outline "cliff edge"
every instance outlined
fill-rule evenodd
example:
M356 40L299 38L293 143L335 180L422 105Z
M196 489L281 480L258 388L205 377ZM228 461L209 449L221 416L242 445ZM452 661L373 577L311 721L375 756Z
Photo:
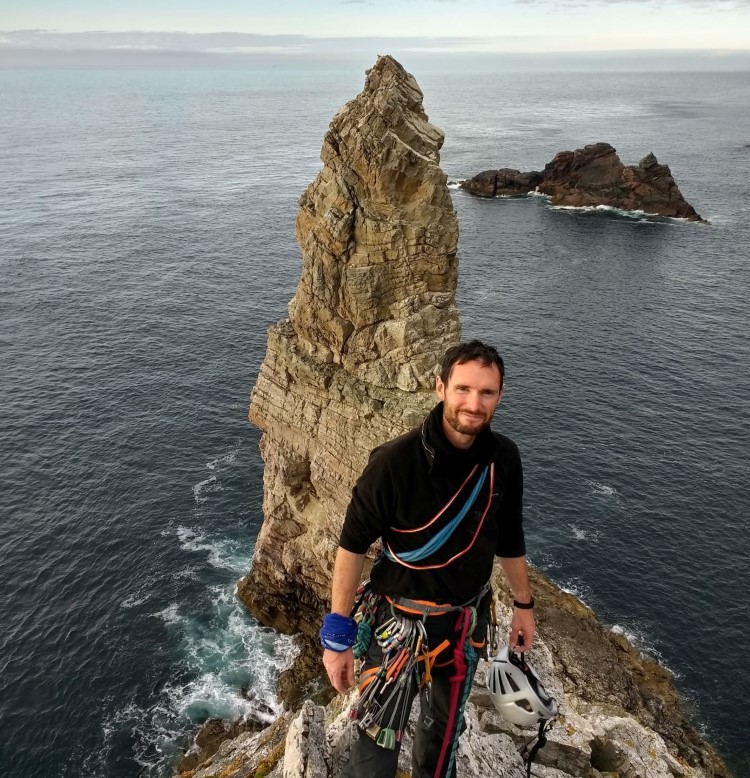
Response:
M729 775L715 751L699 736L682 713L669 671L642 655L621 636L603 626L592 611L573 596L563 592L532 567L532 584L537 604L538 635L531 657L544 685L560 702L561 714L547 735L548 743L535 758L532 773L537 778L725 778ZM251 731L233 735L218 748L199 754L197 749L179 778L245 778L252 775L273 778L334 778L347 760L355 732L347 714L355 700L356 691L344 698L338 696L326 706L305 699L296 710L286 712L270 727L259 733ZM527 776L520 751L535 733L504 722L495 709L483 684L488 663L481 661L466 711L467 730L461 737L457 758L459 776L488 775L515 778ZM498 595L498 618L501 634L508 631L512 615L510 594L498 569L493 584ZM409 775L414 714L407 730L400 758L400 778Z

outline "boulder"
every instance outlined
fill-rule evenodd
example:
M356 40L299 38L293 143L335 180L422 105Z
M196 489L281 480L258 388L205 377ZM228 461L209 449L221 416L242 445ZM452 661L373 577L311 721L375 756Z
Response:
M542 181L542 173L535 171L524 173L515 169L503 168L498 170L488 170L478 174L471 179L461 183L461 188L466 189L473 194L485 197L508 196L525 196L535 191Z

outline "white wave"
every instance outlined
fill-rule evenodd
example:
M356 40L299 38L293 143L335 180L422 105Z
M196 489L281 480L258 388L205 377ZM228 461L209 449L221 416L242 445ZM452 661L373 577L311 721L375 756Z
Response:
M638 652L647 657L652 659L669 672L673 677L678 678L681 676L668 666L663 656L654 643L648 639L646 630L636 626L627 626L615 624L610 627L610 631L616 634L623 636Z
M155 585L158 577L154 575L149 575L140 579L134 591L130 593L121 601L120 606L125 609L130 609L141 605L149 600L154 593Z
M223 488L219 482L216 475L211 475L206 479L194 485L192 489L195 501L198 504L205 503L208 498L205 494L222 490Z
M235 720L251 718L270 723L281 713L282 707L275 693L279 674L292 660L296 651L292 639L260 626L247 612L236 596L236 579L249 568L251 549L242 539L213 538L203 529L181 525L171 530L182 550L191 554L200 553L212 565L231 572L222 574L223 583L217 583L207 589L208 598L201 601L173 602L151 616L163 620L180 662L180 671L163 687L147 709L126 705L105 723L105 742L111 744L126 734L133 744L133 755L144 777L165 776L185 743L185 737L208 718ZM193 577L195 567L182 568L177 575Z
M230 587L214 587L214 617L207 623L202 619L184 618L180 625L182 650L192 679L183 685L164 687L175 714L199 723L209 717L236 719L254 716L269 722L279 714L281 707L276 697L276 684L280 671L289 664L295 653L292 639L259 626L236 599Z
M550 200L551 196L541 192L536 189L527 193L527 197L531 197L540 198L546 200Z
M613 487L606 484L587 479L583 480L591 489L592 493L610 497L618 497L619 495L618 491Z
M459 190L461 186L461 184L466 180L464 179L459 179L461 180L453 181L448 181L447 186L448 189L455 190Z
M571 525L571 529L573 533L574 538L577 540L586 540L587 536L586 531L575 525Z
M236 599L233 582L213 586L209 590L211 610L200 614L191 612L190 604L171 604L162 611L153 615L163 619L174 636L182 659L182 676L189 679L184 683L168 683L162 687L157 698L147 710L131 704L122 708L104 724L105 741L111 742L126 730L134 744L134 757L143 770L142 776L163 776L181 749L186 735L208 718L239 720L251 718L270 723L281 713L283 707L275 694L279 674L293 659L296 651L291 637L277 634L273 630L259 626ZM197 534L183 526L180 530L181 538L188 544L195 543Z
M247 572L250 564L251 554L246 544L224 538L217 540L209 540L203 533L181 525L176 528L176 533L182 548L187 551L208 553L207 561L215 568L228 570L241 575Z
M568 524L574 539L577 541L585 541L589 544L595 544L599 542L601 538L601 533L597 528L584 527L574 524Z
M130 609L142 604L148 600L152 596L148 593L142 596L138 596L138 592L129 596L120 602L120 607L126 609Z
M610 629L614 633L620 635L626 638L631 644L635 644L636 640L635 633L631 632L627 628L623 626L618 624L613 624Z
M183 580L197 580L201 577L198 572L195 568L190 567L184 568L174 573L172 576L174 579Z
M196 723L202 722L209 718L219 718L230 721L256 719L268 724L272 723L283 710L283 706L274 695L269 695L254 684L239 688L225 681L215 673L208 673L181 687L164 687L172 708L178 715Z
M658 214L649 214L642 210L629 210L621 209L606 205L601 204L599 205L576 206L562 205L551 205L550 207L554 210L589 213L602 212L610 212L622 216L642 220L646 217L658 218Z
M661 223L674 224L702 224L682 217L668 217L638 209L628 210L602 204L598 205L577 206L561 205L550 205L550 208L554 210L587 213L607 212L644 223L653 223L657 221Z
M104 720L102 724L104 747L100 753L90 752L84 761L82 773L82 778L97 778L104 774L109 761L108 757L114 742L126 732L129 740L133 745L133 760L143 769L137 774L154 778L168 774L167 770L181 750L181 744L189 729L186 721L180 721L169 708L168 704L158 703L148 709L133 703L118 709Z
M210 470L215 470L221 466L233 464L236 460L241 444L238 442L232 450L226 454L221 455L205 463L205 466Z
M166 624L177 624L181 622L182 617L179 611L179 605L176 603L172 603L168 607L161 611L151 614L155 617L161 618Z
M590 599L591 593L590 589L578 580L572 580L560 585L560 589L564 592L573 596L589 608L587 599Z

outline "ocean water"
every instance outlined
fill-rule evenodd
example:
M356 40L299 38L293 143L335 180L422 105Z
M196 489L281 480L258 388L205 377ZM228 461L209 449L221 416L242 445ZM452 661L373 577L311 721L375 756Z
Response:
M293 231L297 198L319 169L320 143L331 116L363 86L363 68L260 68L244 70L0 71L0 409L0 545L0 765L12 776L167 776L187 732L210 716L274 715L274 678L292 655L291 641L255 624L234 599L235 582L248 568L261 518L261 470L257 431L246 422L248 396L264 354L267 326L284 316L301 268ZM631 164L650 151L669 164L685 196L712 225L696 225L612 211L554 209L543 198L480 200L453 189L461 229L459 300L465 334L497 343L508 364L508 389L495 423L519 443L525 464L527 536L531 560L671 670L693 719L742 776L750 776L747 651L750 484L750 367L748 247L750 243L750 73L529 74L461 73L405 62L424 90L426 111L446 133L442 164L452 182L491 167L541 168L559 150L607 140Z

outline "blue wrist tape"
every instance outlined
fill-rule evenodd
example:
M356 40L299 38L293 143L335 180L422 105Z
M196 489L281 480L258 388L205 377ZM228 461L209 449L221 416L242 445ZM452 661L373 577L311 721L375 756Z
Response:
M357 622L350 618L334 613L330 613L325 615L322 627L319 634L321 645L325 648L340 653L352 647L356 641L358 628Z

